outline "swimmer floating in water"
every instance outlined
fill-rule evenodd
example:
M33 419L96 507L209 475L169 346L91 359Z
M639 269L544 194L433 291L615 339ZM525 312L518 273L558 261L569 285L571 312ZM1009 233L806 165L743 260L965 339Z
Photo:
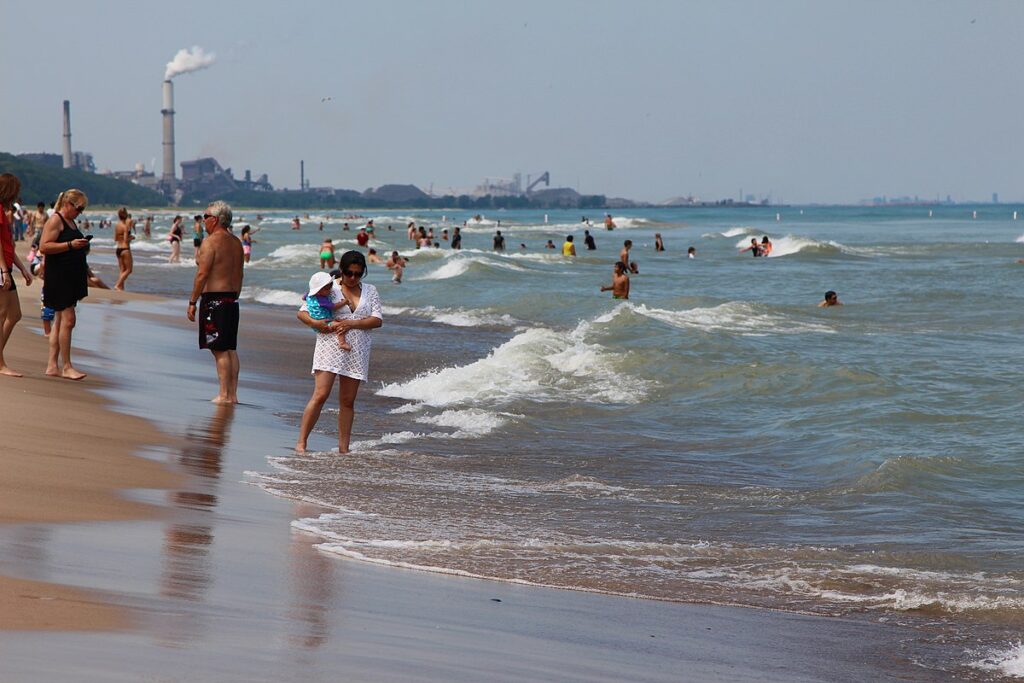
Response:
M824 300L817 304L818 307L824 307L841 306L844 304L838 300L837 292L830 290L824 293Z

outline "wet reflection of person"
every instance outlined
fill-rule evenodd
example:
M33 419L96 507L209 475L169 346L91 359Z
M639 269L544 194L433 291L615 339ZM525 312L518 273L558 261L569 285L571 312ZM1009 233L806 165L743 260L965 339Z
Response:
M320 553L315 546L320 538L298 531L293 531L290 547L289 581L290 585L290 604L288 612L292 622L289 626L291 633L289 640L296 646L307 649L316 649L328 641L330 633L327 612L331 608L334 561ZM308 504L297 504L294 511L294 517L300 518L317 516L328 511Z
M164 534L163 563L160 592L165 597L196 602L202 602L211 580L209 555L214 539L212 514L218 503L216 492L222 470L222 458L234 412L234 404L215 405L213 415L196 422L186 430L184 446L176 458L176 463L190 477L185 488L169 493L169 502L176 511ZM167 634L171 641L177 643L196 639L201 635L200 630L191 624L178 624Z

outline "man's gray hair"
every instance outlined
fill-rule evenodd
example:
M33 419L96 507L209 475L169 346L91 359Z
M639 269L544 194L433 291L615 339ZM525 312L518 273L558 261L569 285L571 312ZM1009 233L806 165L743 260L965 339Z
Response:
M208 207L208 212L212 215L216 216L220 225L226 228L230 228L233 218L232 210L229 204L221 200L219 200L211 203Z

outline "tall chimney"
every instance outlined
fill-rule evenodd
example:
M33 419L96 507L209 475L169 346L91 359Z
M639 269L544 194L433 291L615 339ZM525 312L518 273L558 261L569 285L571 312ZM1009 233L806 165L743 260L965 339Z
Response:
M70 112L70 104L69 100L63 100L63 131L62 146L63 168L71 168L73 164L71 141Z
M173 190L175 183L175 153L174 130L173 89L172 81L166 79L163 83L163 107L161 111L163 118L163 159L162 182Z
M305 186L304 163L304 160L300 160L300 191L305 191L306 187Z

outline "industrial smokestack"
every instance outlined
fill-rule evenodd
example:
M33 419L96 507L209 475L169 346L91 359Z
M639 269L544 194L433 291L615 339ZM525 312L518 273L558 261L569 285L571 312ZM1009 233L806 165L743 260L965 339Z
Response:
M166 184L173 190L175 182L175 153L174 130L173 87L172 81L166 79L163 83L163 107L161 111L163 118L163 159L162 182Z
M70 104L69 100L63 100L63 133L62 146L63 168L72 168L73 162L71 140L70 113Z
M305 191L306 187L305 185L304 164L304 160L300 160L300 191Z

